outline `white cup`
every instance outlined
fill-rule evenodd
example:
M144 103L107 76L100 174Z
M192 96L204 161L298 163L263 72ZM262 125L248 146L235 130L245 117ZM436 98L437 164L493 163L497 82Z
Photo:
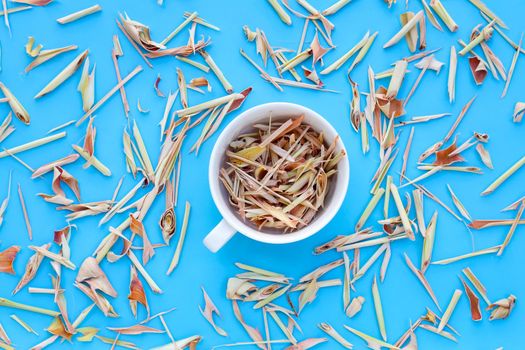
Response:
M282 244L296 242L307 238L320 231L324 226L328 224L338 211L346 195L349 179L349 162L347 156L343 157L337 165L337 174L331 181L324 207L307 226L293 232L282 234L259 231L256 227L242 220L228 201L228 194L219 179L219 172L224 163L226 151L231 141L243 132L250 130L254 124L267 122L270 116L274 120L287 119L291 117L298 117L304 114L304 123L312 126L315 131L323 133L327 143L331 143L336 138L338 134L332 125L317 113L305 107L295 104L282 102L263 104L252 108L242 113L230 122L218 138L212 151L209 166L209 183L212 197L223 219L219 223L205 238L203 243L211 252L216 252L224 246L237 232L257 241L273 244ZM336 146L336 150L342 150L346 152L343 142L339 139Z

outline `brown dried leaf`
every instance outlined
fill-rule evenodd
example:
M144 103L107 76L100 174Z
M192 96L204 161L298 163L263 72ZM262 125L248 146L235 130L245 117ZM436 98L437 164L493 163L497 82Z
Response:
M131 266L129 293L128 297L130 305L132 312L135 317L137 316L137 303L142 304L146 309L149 318L150 311L145 292L143 285L139 278L135 267Z
M31 256L26 265L24 274L15 288L12 293L14 295L19 291L26 285L35 277L38 270L43 260L44 256L37 252L32 256ZM47 250L52 245L49 243L42 246L42 248Z
M12 246L1 252L0 253L0 273L6 273L13 274L14 276L15 273L13 265L15 259L20 250L20 246Z
M216 325L214 320L213 318L213 314L216 313L220 318L220 313L216 306L215 306L213 302L206 292L204 288L205 287L201 287L203 293L205 304L205 306L203 310L199 305L199 309L204 318L208 321L219 335L223 336L227 336L227 333L221 328Z

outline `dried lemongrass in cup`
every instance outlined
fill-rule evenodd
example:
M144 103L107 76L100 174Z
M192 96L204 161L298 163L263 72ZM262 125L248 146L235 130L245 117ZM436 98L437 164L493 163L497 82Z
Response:
M329 144L325 142L324 135L303 122L304 115L296 118L282 119L276 122L270 117L268 122L253 125L252 129L239 135L230 143L225 155L225 165L220 171L220 179L229 195L229 201L244 221L248 221L258 228L277 233L285 233L301 229L310 223L323 208L332 180L337 175L337 164L345 155L344 151L336 151L337 138Z

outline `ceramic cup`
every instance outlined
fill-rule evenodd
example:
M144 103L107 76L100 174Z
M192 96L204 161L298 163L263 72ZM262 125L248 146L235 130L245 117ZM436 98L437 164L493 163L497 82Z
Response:
M332 125L317 113L305 107L296 104L281 102L263 104L252 108L242 113L230 122L218 138L212 151L209 167L209 184L212 197L222 217L221 221L204 239L204 244L211 252L216 252L228 242L237 232L257 241L273 244L282 244L296 242L307 238L320 231L335 215L342 204L347 191L349 179L349 162L347 156L343 157L337 165L338 172L331 182L324 206L312 221L306 226L298 230L289 233L283 234L260 231L248 222L243 221L228 201L228 194L219 179L219 172L225 161L225 153L231 141L243 132L250 131L255 123L267 123L271 114L272 120L280 120L304 115L304 123L310 125L316 132L323 132L325 139L328 144L332 142L338 134ZM339 139L336 147L337 151L343 150L347 153L341 140Z

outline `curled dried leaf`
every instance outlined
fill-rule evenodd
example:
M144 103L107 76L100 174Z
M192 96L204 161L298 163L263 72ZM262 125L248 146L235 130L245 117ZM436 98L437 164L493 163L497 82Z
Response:
M166 244L169 244L170 241L175 232L176 228L176 218L175 213L173 207L170 207L163 213L160 219L159 223L162 233L163 238Z
M219 311L211 299L208 295L203 287L201 288L203 293L205 304L204 309L199 306L199 309L204 318L210 323L217 333L223 336L227 336L227 333L221 328L217 326L213 318L213 313L218 314L216 315L220 317L220 313Z
M130 284L129 289L130 291L128 297L131 309L134 316L136 317L137 313L137 303L142 304L146 308L149 318L149 314L150 310L143 285L138 276L136 269L132 265L130 275Z
M20 246L12 246L1 252L0 253L0 272L3 273L15 274L14 268L13 265L15 259L20 250Z
M492 310L489 320L504 319L508 317L511 313L515 305L517 298L511 294L507 298L501 299L488 306L486 310Z

